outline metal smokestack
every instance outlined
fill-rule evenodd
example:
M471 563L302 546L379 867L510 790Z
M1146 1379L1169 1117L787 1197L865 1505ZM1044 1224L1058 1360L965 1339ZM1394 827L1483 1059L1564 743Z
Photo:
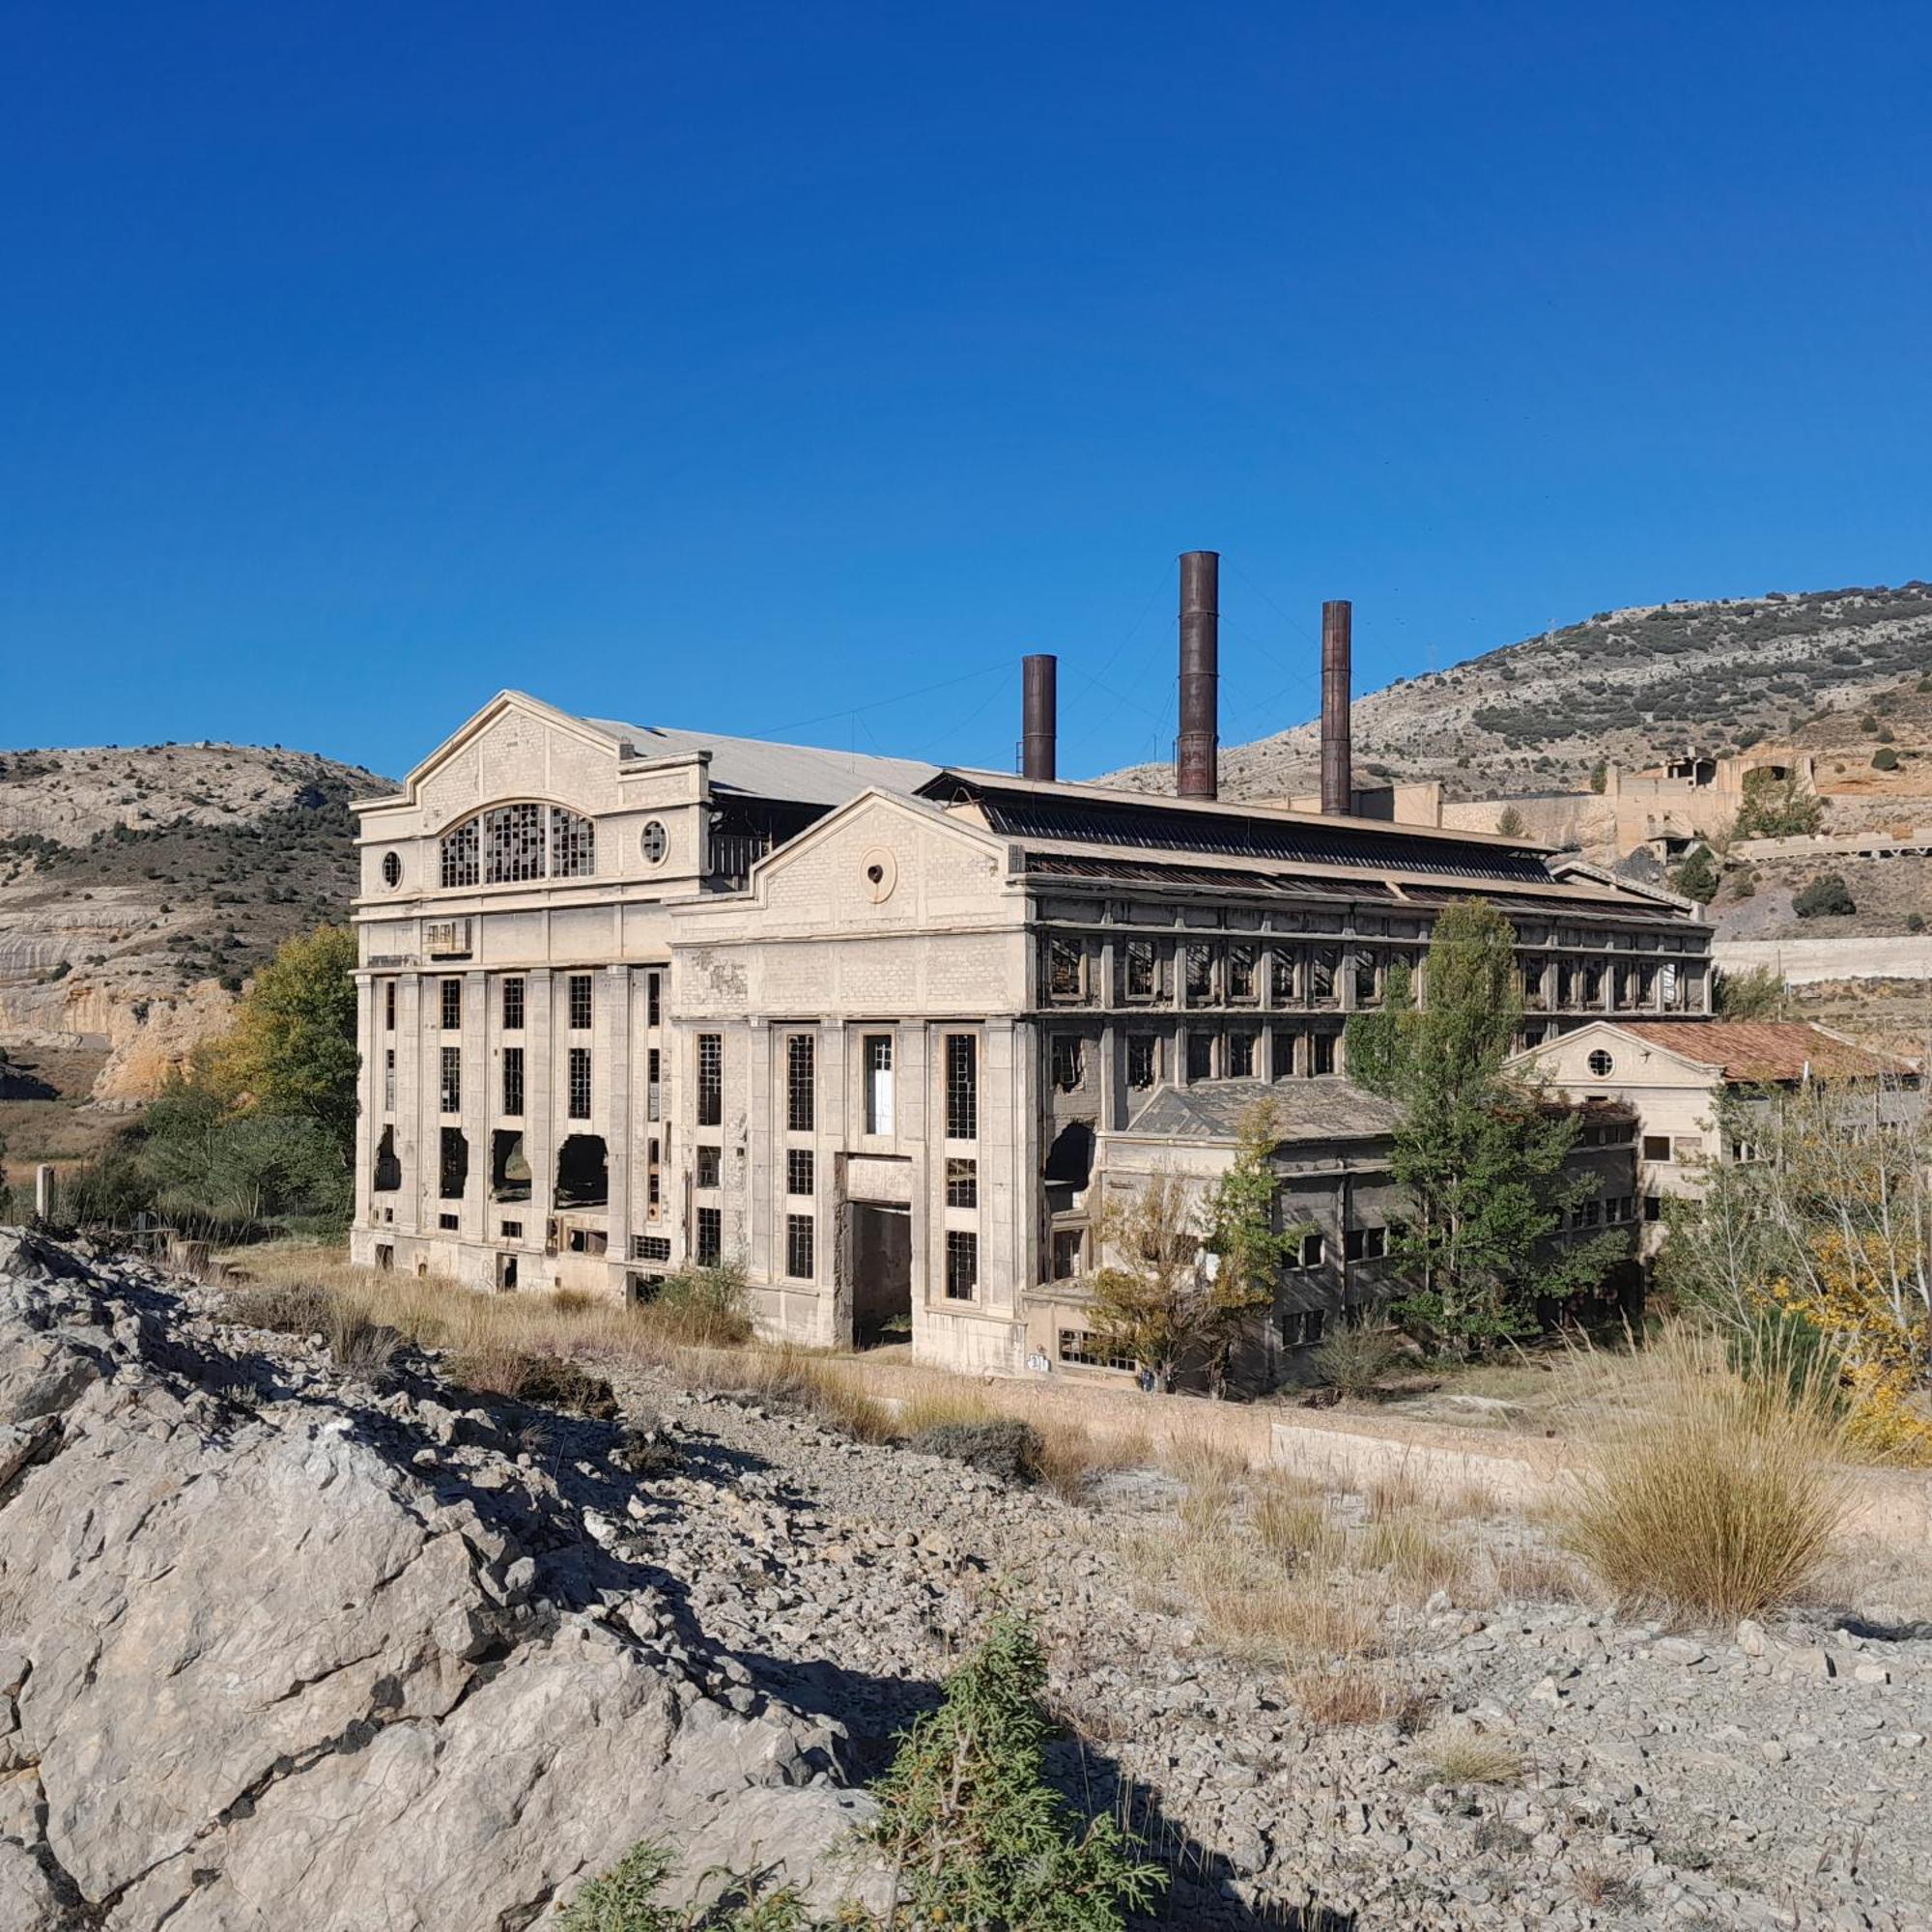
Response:
M1179 725L1177 749L1177 791L1181 798L1215 799L1218 792L1218 553L1195 550L1179 556Z
M1056 778L1057 749L1057 656L1050 654L1030 654L1023 658L1023 708L1022 775L1029 781L1054 781Z
M1322 605L1321 650L1321 811L1326 814L1350 814L1353 809L1351 759L1351 602L1332 599Z

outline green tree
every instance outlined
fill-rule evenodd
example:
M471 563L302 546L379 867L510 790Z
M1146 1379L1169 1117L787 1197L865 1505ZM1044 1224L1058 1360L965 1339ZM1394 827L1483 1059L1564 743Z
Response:
M1816 876L1793 897L1793 911L1800 919L1847 916L1857 912L1856 904L1843 877L1835 872Z
M1675 885L1680 893L1701 903L1708 903L1715 895L1719 884L1719 871L1708 847L1700 844L1691 850L1676 868Z
M1238 1123L1236 1155L1216 1184L1208 1205L1207 1249L1214 1258L1210 1301L1215 1320L1208 1339L1210 1385L1218 1395L1226 1386L1230 1357L1244 1317L1273 1304L1282 1267L1307 1230L1299 1227L1280 1233L1274 1228L1279 1181L1273 1167L1273 1154L1281 1137L1275 1104L1264 1099L1246 1111Z
M240 1004L233 1028L217 1049L212 1064L214 1089L238 1111L316 1122L328 1136L346 1169L353 1159L357 1102L355 939L349 927L323 924L311 934L285 940L272 960L259 970Z
M1173 1175L1157 1174L1129 1194L1105 1199L1095 1220L1094 1238L1103 1263L1092 1275L1089 1310L1092 1329L1110 1352L1137 1361L1153 1376L1156 1387L1166 1393L1181 1362L1210 1348L1217 1323L1214 1288L1200 1261L1201 1242L1187 1188Z
M1714 978L1713 1002L1715 1010L1726 1018L1756 1020L1787 1018L1789 1001L1784 980L1776 969L1768 965L1735 970L1719 969Z
M1746 773L1742 787L1742 801L1733 826L1733 837L1739 838L1808 836L1818 831L1823 822L1824 801L1803 787L1795 770L1779 777L1775 768L1767 766Z
M1477 899L1448 909L1435 923L1425 970L1425 1001L1417 1005L1406 974L1392 974L1384 1009L1350 1018L1346 1051L1352 1079L1400 1104L1403 1116L1394 1135L1391 1172L1408 1198L1409 1217L1391 1246L1411 1289L1392 1312L1410 1326L1471 1346L1533 1329L1539 1297L1562 1297L1596 1285L1628 1244L1620 1233L1568 1245L1553 1239L1590 1183L1564 1171L1579 1124L1574 1116L1550 1109L1536 1087L1506 1072L1522 1012L1514 928L1488 901Z
M1593 793L1602 794L1605 792L1607 780L1607 765L1605 760L1600 759L1592 766L1589 776L1589 787Z
M1504 808L1498 817L1496 827L1497 833L1505 837L1520 838L1525 835L1525 822L1520 810L1513 804Z

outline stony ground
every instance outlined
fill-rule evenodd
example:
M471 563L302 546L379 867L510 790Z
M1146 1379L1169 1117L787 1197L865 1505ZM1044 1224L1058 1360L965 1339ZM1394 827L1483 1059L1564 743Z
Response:
M1056 1701L1071 1725L1055 1771L1078 1803L1125 1812L1176 1867L1166 1918L1177 1925L1341 1927L1862 1927L1932 1932L1932 1620L1910 1573L1862 1568L1835 1581L1849 1605L1717 1633L1670 1631L1581 1604L1437 1593L1385 1632L1405 1695L1390 1721L1317 1725L1280 1665L1221 1654L1197 1618L1150 1593L1145 1551L1193 1535L1182 1485L1161 1471L1115 1471L1079 1505L904 1448L854 1444L802 1411L679 1386L653 1370L614 1378L622 1422L479 1401L440 1381L437 1363L403 1352L384 1392L343 1378L321 1341L223 1327L217 1292L152 1288L176 1303L180 1332L254 1373L255 1413L331 1404L408 1443L412 1479L530 1556L526 1602L541 1611L548 1591L673 1672L730 1719L822 1731L848 1778L876 1766L996 1603L1026 1609L1051 1649ZM1442 1775L1443 1737L1483 1740L1518 1762L1494 1783ZM1535 1543L1532 1528L1472 1520L1458 1532L1512 1547Z

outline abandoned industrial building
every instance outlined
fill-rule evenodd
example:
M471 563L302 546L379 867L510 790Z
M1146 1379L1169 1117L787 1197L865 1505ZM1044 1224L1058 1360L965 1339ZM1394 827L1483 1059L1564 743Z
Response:
M741 1263L762 1329L820 1345L906 1337L922 1357L968 1368L1111 1373L1083 1313L1098 1199L1159 1166L1206 1177L1230 1156L1237 1102L1260 1093L1281 1097L1285 1213L1319 1226L1249 1351L1248 1374L1265 1381L1334 1315L1376 1292L1392 1204L1378 1153L1388 1110L1347 1081L1341 1035L1350 1012L1380 1002L1393 966L1419 963L1440 909L1482 895L1516 924L1529 1045L1606 1015L1686 1016L1709 1011L1708 932L1690 904L1555 859L1525 840L1349 816L1349 606L1324 609L1322 811L1252 806L1216 796L1217 559L1200 551L1182 557L1177 794L1152 795L1056 780L1055 660L1025 659L1021 772L953 768L570 716L515 692L497 696L412 772L400 793L359 804L361 1107L355 1260L504 1290L566 1286L639 1296L686 1261ZM1629 1215L1634 1156L1602 1179L1605 1214Z

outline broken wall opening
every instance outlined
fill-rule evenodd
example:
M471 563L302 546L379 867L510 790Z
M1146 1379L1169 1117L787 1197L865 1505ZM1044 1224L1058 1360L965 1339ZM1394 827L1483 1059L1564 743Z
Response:
M1094 1146L1094 1123L1076 1120L1064 1125L1049 1147L1043 1173L1050 1211L1057 1214L1071 1210L1076 1205L1074 1197L1085 1191L1091 1181Z
M397 1191L402 1185L402 1169L395 1146L395 1131L393 1126L384 1126L378 1144L374 1166L373 1186L375 1191L382 1192Z
M497 1129L492 1135L491 1194L494 1200L504 1202L527 1201L531 1198L532 1177L525 1148L525 1136L521 1131Z
M554 1201L557 1208L578 1208L608 1205L609 1184L606 1142L602 1136L576 1133L565 1138L558 1151Z
M459 1128L443 1127L440 1131L439 1167L439 1192L442 1199L461 1199L467 1189L469 1155L467 1137Z

